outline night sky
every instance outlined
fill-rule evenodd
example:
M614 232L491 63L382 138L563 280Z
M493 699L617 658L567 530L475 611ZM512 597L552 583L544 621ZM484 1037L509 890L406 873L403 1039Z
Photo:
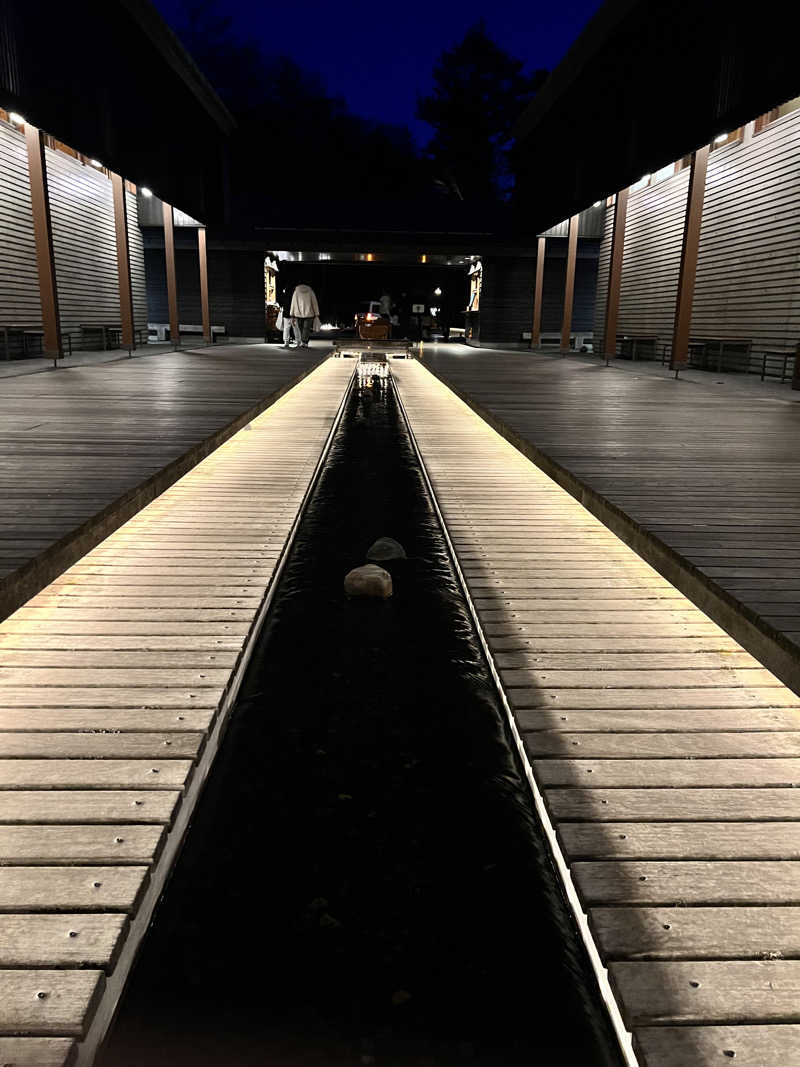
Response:
M414 118L416 96L429 90L433 65L442 50L457 43L470 25L485 16L488 31L500 45L517 57L525 59L528 69L554 68L593 13L602 5L601 0L563 0L559 3L526 2L489 4L484 0L408 0L399 5L349 0L338 4L329 0L304 0L274 4L227 0L217 8L233 16L236 36L260 43L266 54L288 54L309 71L319 72L330 92L344 97L354 114L409 126L420 144L426 142L432 130ZM177 28L187 0L154 0L169 23Z

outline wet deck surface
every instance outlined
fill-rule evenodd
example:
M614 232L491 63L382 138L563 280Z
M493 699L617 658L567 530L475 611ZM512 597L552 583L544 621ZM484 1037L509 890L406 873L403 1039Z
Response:
M83 1038L79 1062L84 1063L105 1028L215 752L229 705L242 651L338 409L353 366L330 359L0 625L0 1062L43 1066L65 1063Z
M470 349L455 345L426 348L425 363L502 423L510 432L566 471L570 477L626 514L646 535L666 546L666 556L693 573L693 586L702 597L705 587L722 591L725 628L738 616L752 620L767 643L757 649L761 659L773 643L777 659L771 664L796 688L800 677L792 663L800 663L800 462L796 447L800 426L800 395L783 386L760 382L753 376L693 373L691 381L676 380L660 368L625 364L608 369L591 360Z
M0 519L0 618L27 599L209 452L241 417L253 415L324 356L328 345L289 354L272 345L250 345L154 354L93 366L80 366L4 379L0 404L0 491L4 505Z
M416 363L395 366L394 372L538 787L626 1025L645 1067L708 1067L733 1061L755 1065L800 1061L800 799L800 699L561 488ZM582 385L574 384L574 435L580 434Z

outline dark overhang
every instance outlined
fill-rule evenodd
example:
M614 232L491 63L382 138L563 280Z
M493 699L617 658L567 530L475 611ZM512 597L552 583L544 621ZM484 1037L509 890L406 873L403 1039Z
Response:
M25 119L83 154L95 158L133 182L145 185L169 202L201 221L224 217L226 140L233 126L233 118L158 13L147 0L85 0L71 4L42 0L1 0L0 5L0 106L21 113Z
M756 7L713 0L673 0L669 4L646 0L610 0L594 18L519 121L516 132L519 172L515 206L533 227L542 230L707 143L720 134L741 125L800 93L800 66L797 62L797 5L765 0Z

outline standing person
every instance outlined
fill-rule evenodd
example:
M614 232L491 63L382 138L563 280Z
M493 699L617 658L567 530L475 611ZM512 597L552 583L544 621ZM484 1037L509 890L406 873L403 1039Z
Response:
M291 348L291 337L293 325L291 314L292 293L288 286L282 290L280 301L281 314L282 314L283 347L287 349ZM295 326L295 338L298 345L300 338L299 330Z
M295 331L298 341L298 347L308 348L308 342L315 318L319 318L319 308L316 296L310 286L301 283L295 288L290 305L290 314L295 327Z
M391 318L392 300L391 296L385 289L380 298L379 305L379 311L380 315L388 320Z

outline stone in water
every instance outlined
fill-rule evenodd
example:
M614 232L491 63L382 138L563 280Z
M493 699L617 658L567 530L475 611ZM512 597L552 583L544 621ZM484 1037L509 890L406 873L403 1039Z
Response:
M349 596L356 596L386 598L392 595L392 579L390 574L382 568L371 564L367 564L351 570L344 578L344 593Z
M388 537L381 537L373 543L366 555L367 560L384 561L389 561L402 559L406 559L406 554L401 544L392 538Z

